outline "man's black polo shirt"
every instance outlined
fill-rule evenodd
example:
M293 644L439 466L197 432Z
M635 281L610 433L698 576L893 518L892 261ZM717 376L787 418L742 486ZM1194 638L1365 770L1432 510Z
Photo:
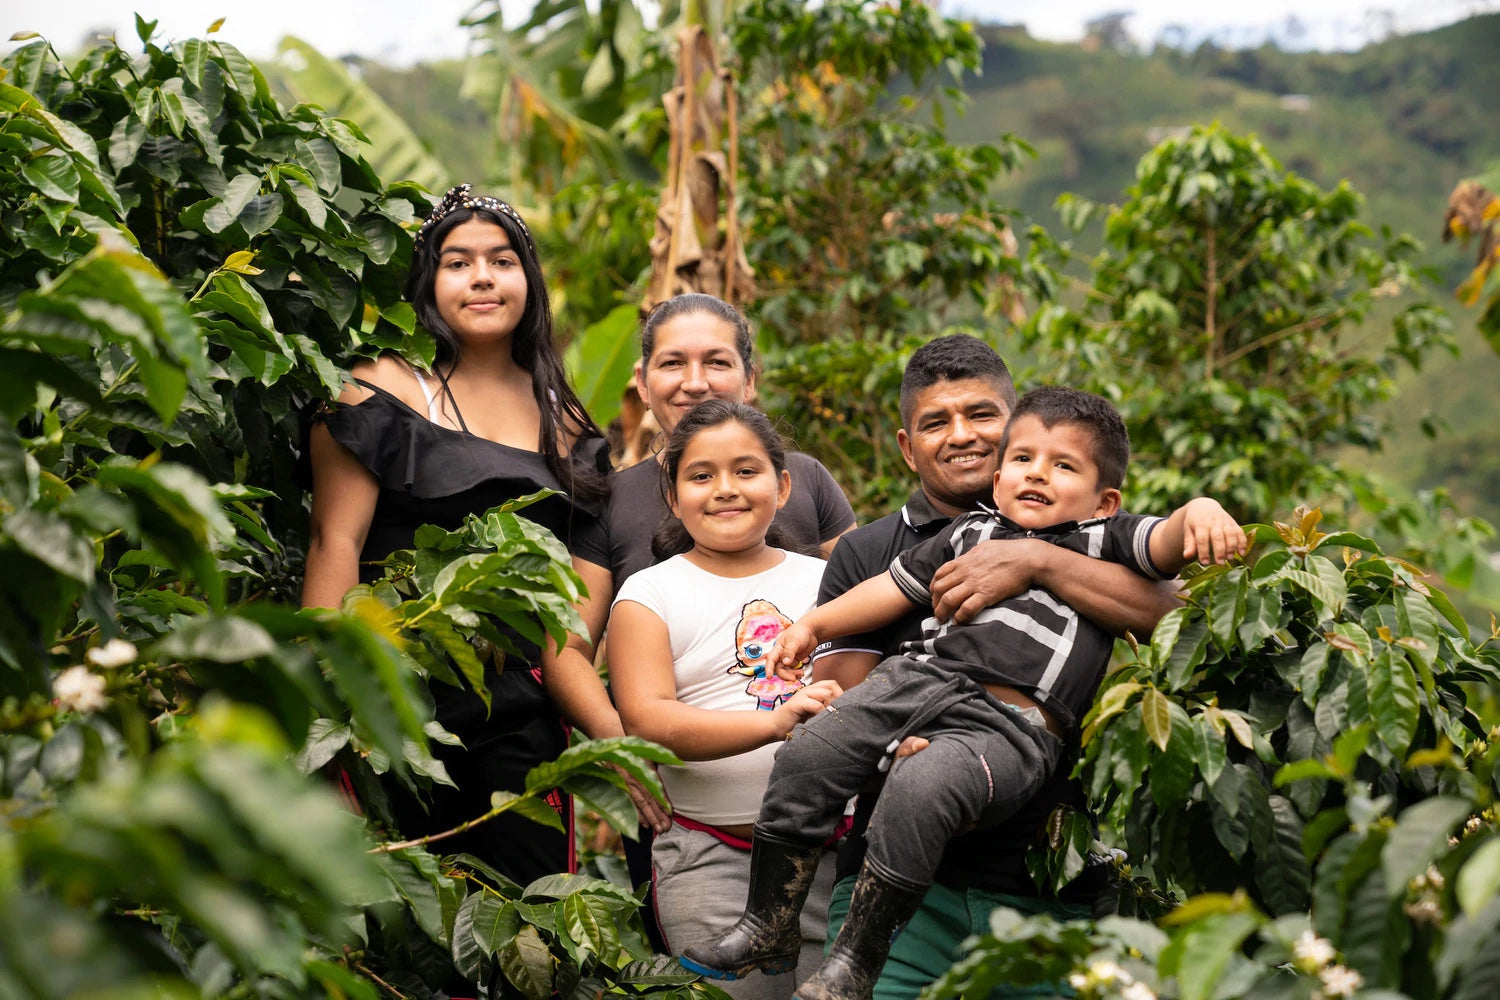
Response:
M1022 896L1039 895L1025 865L1027 850L1042 842L1047 818L1057 804L1068 804L1083 810L1085 802L1081 786L1067 777L1071 765L1068 761L1018 813L1001 826L960 835L949 842L935 880L958 889L970 888ZM952 518L937 511L919 489L899 511L841 536L824 572L817 600L824 604L867 579L886 573L897 555L946 527ZM920 639L922 622L932 610L917 608L894 624L876 632L842 638L819 645L812 659L836 651L868 651L882 658L896 654L902 641ZM861 795L852 831L838 854L837 875L840 879L857 873L866 849L863 833L876 797Z

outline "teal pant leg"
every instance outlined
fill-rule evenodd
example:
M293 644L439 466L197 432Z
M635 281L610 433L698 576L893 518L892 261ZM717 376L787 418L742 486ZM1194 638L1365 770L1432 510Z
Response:
M1054 901L973 890L960 890L936 883L928 891L915 916L897 936L874 990L874 1000L915 1000L921 990L946 972L962 955L961 944L969 935L987 933L989 912L997 906L1007 906L1027 914L1048 913L1062 920L1088 917L1088 907ZM833 888L828 914L827 951L847 916L854 881L852 877L840 881ZM996 988L985 998L967 998L971 1000L1015 1000L1073 996L1072 991L1063 983L1054 988L1038 987Z

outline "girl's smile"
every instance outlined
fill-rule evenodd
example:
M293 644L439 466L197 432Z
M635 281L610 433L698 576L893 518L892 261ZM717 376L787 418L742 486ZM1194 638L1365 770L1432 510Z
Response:
M693 539L697 550L706 554L754 553L765 546L765 535L776 514L790 496L791 482L788 472L777 473L765 448L754 432L738 422L731 421L699 431L683 451L670 506Z

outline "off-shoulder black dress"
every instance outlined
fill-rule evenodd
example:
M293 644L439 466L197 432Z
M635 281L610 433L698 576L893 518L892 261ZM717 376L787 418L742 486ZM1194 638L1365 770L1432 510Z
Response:
M322 417L333 439L350 451L376 478L381 489L360 559L360 581L370 582L380 577L378 562L394 551L413 547L415 530L425 523L456 531L466 517L544 488L562 489L543 456L438 425L387 391L360 380L374 396L358 404L342 406ZM488 811L493 790L523 791L525 775L533 766L556 758L567 746L567 730L541 685L538 648L517 634L511 637L522 655L508 658L502 671L491 667L485 678L493 699L490 713L472 689L431 683L438 721L463 741L463 748L432 745L458 787L434 786L427 808L391 781L388 788L401 833L409 838L448 829ZM544 875L574 870L571 803L555 792L551 802L563 817L566 835L509 813L434 846L442 853L469 852L523 885ZM554 533L569 549L602 533L598 507L555 495L519 512ZM573 460L603 473L609 471L607 445L602 438L588 438L577 443Z

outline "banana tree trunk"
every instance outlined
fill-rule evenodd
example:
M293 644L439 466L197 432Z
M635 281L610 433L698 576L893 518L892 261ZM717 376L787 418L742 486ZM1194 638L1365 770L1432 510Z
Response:
M656 216L655 233L651 241L652 275L643 310L682 292L697 291L715 295L731 303L744 303L754 296L754 277L740 237L736 195L738 144L736 95L731 71L720 66L709 30L700 24L688 23L679 34L679 61L675 86L663 97L670 129L668 174Z

